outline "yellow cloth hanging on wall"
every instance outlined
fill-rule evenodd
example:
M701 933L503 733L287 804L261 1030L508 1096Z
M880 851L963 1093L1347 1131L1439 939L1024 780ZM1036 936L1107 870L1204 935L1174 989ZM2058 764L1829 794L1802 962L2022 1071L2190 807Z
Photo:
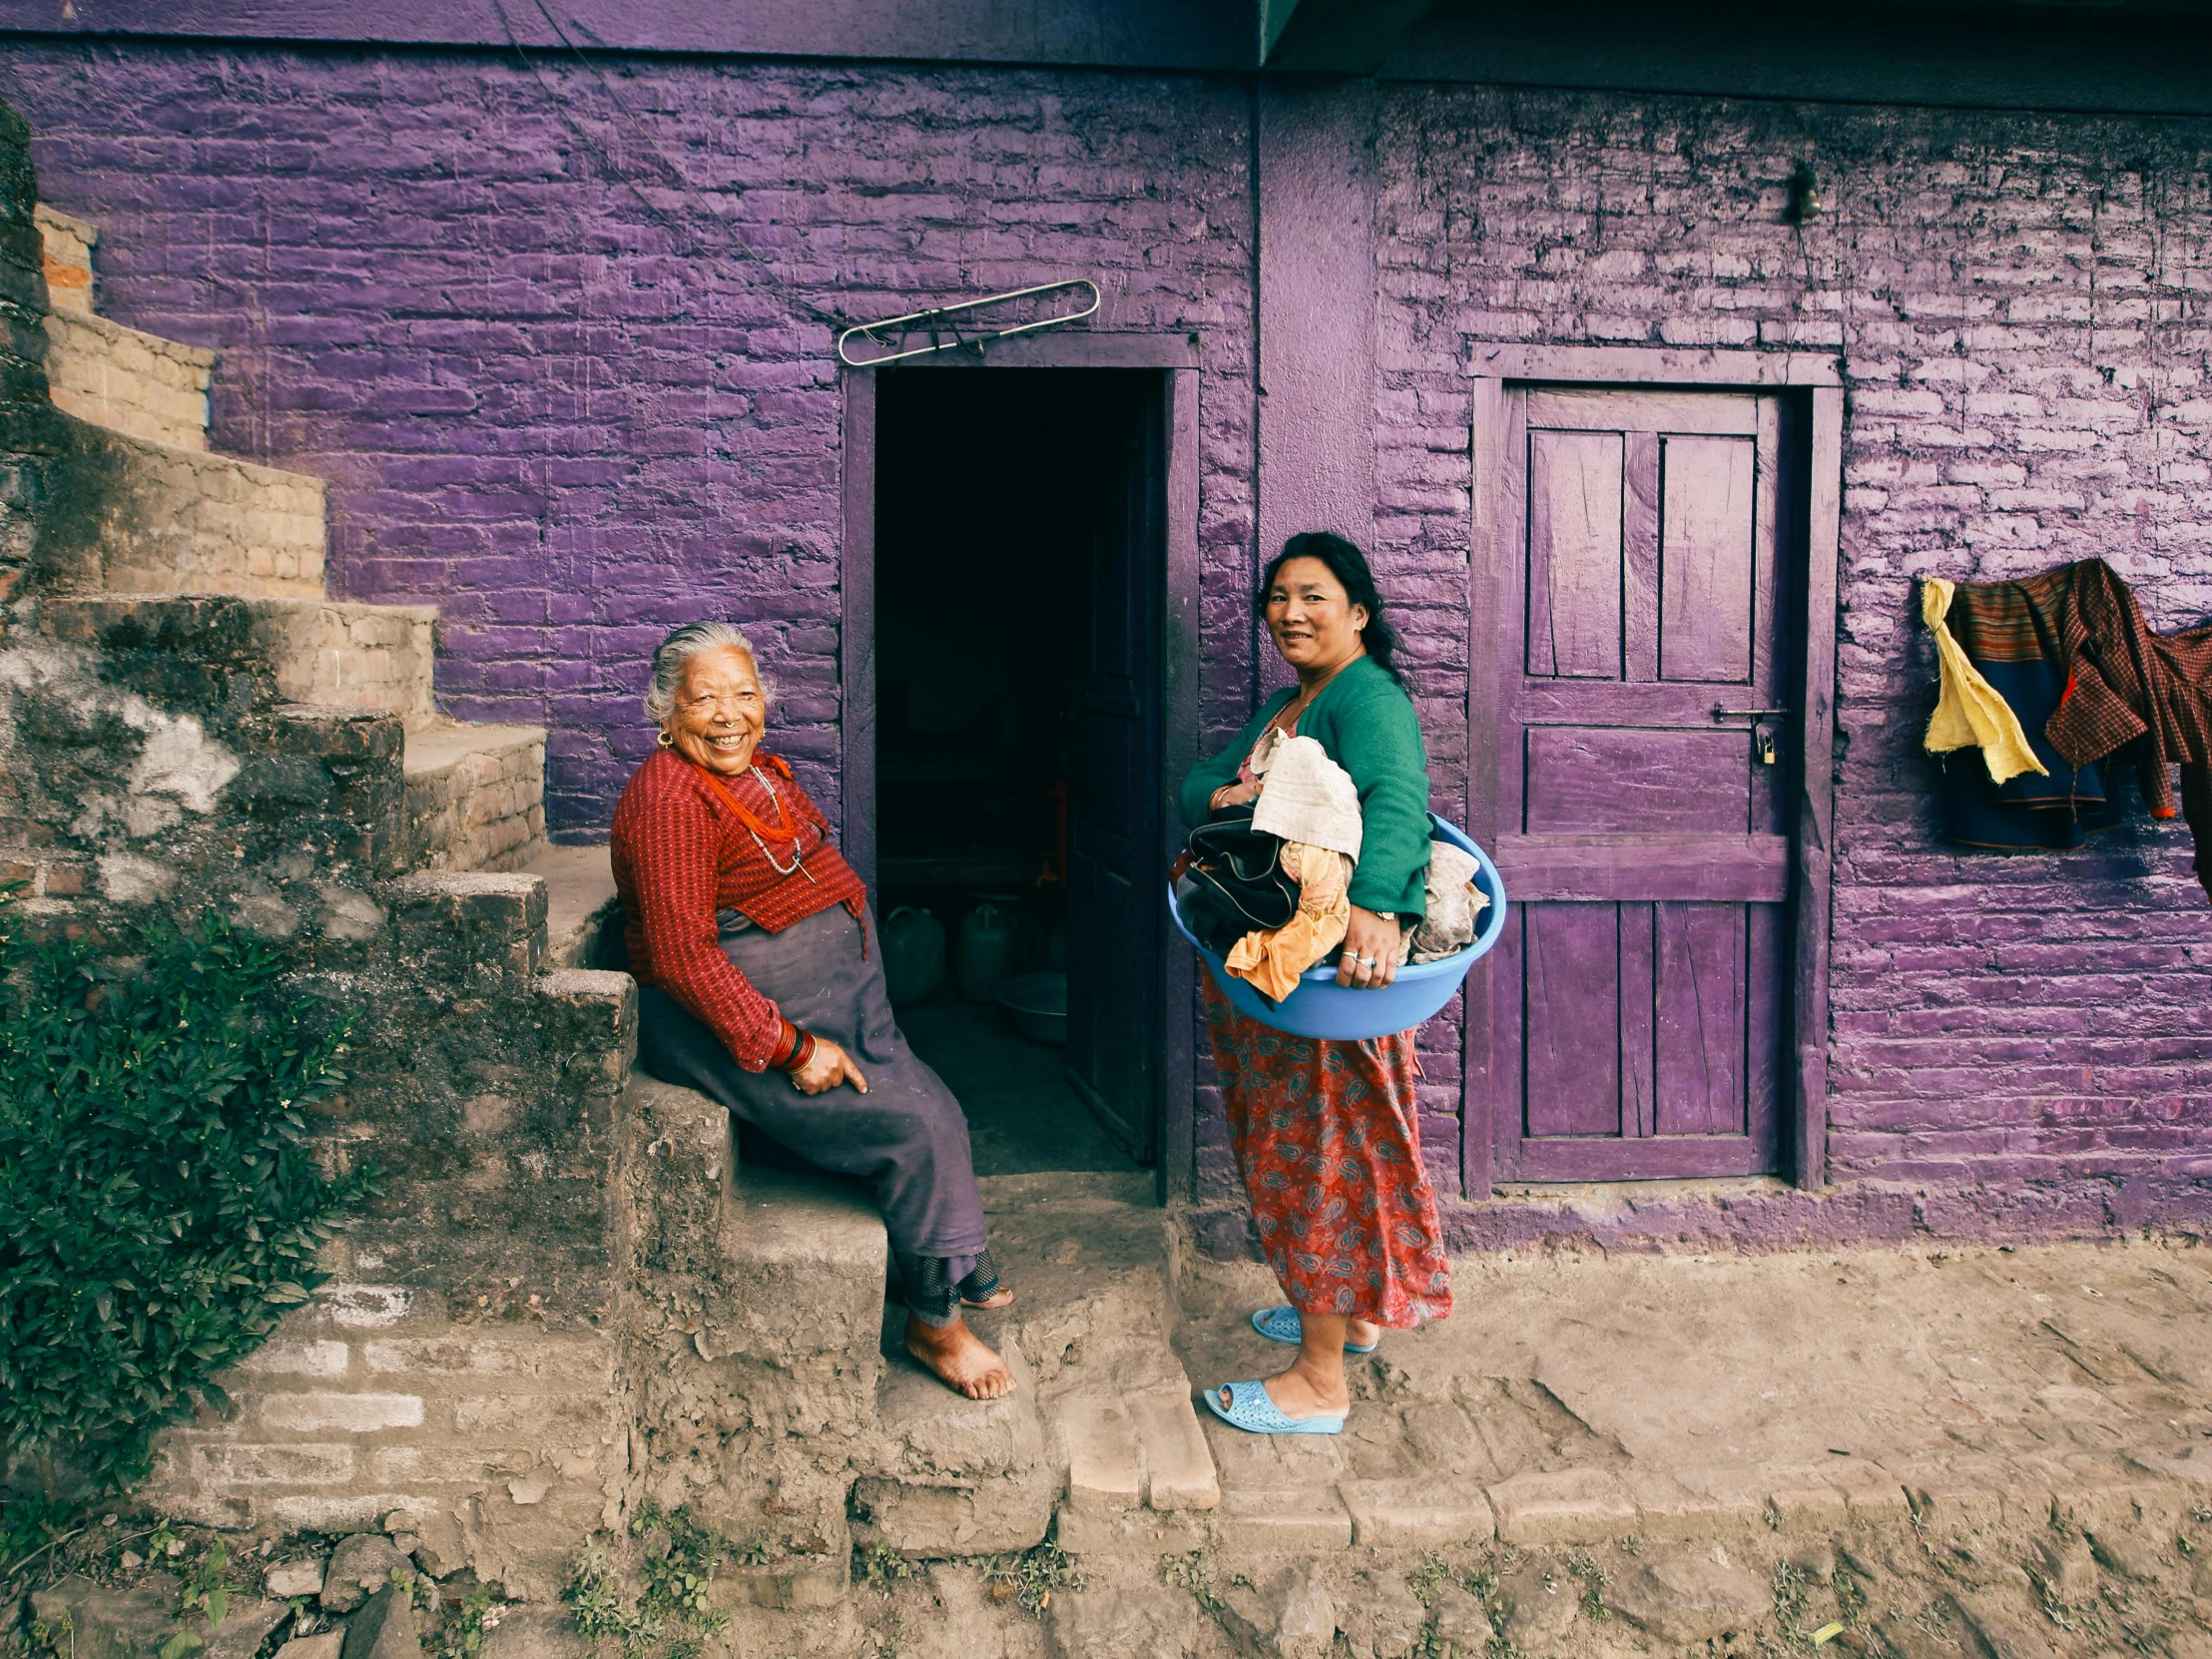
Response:
M1956 586L1942 578L1922 578L1922 616L1935 638L1938 655L1940 684L1939 698L1926 733L1925 746L1929 753L1943 753L1966 747L1979 747L1992 782L1999 784L2027 772L2047 776L2047 769L2036 759L2018 719L2002 697L1975 668L1948 629L1945 621Z

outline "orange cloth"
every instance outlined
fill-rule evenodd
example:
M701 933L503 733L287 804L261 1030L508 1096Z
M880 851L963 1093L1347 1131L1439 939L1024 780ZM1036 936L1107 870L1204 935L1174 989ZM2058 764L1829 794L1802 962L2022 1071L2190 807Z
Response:
M1302 974L1339 945L1347 934L1351 913L1349 886L1355 862L1343 853L1294 841L1285 843L1281 857L1285 872L1302 883L1299 909L1285 926L1271 930L1254 930L1238 940L1225 959L1226 971L1244 978L1277 1004L1289 996Z

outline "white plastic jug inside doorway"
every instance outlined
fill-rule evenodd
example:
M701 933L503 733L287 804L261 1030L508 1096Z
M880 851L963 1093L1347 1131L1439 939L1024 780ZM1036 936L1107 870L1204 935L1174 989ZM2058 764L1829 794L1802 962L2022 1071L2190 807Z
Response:
M961 995L969 1001L986 1002L993 999L999 982L1008 972L1014 938L1015 918L1011 912L987 901L968 911L961 921L957 949L958 982Z
M880 931L887 992L894 1007L924 1002L943 990L946 962L946 940L943 926L928 910L899 905L883 920Z

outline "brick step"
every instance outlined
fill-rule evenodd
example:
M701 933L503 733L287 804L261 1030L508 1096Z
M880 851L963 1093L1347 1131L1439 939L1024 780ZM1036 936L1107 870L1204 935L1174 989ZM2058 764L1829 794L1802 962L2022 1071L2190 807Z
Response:
M438 724L431 683L436 610L426 606L391 606L321 599L207 595L86 594L51 598L41 608L42 626L52 638L107 651L134 689L211 713L225 708L241 713L278 701L393 712L413 731Z
M523 866L520 872L543 879L548 893L548 938L546 960L549 967L593 968L602 965L601 943L608 925L617 923L620 908L606 845L548 847Z
M135 436L64 416L64 452L55 463L51 497L73 509L51 515L39 547L40 575L49 592L184 593L320 598L324 591L326 485L319 478Z
M48 313L46 367L53 405L67 415L133 437L185 451L204 452L208 449L209 394L216 357L212 350L167 339L94 314L55 310Z
M90 315L95 309L92 251L101 236L97 226L39 203L33 217L42 240L42 260L51 309Z
M536 726L438 724L409 730L404 763L409 862L419 869L509 871L523 868L548 850L544 835L543 789L545 729Z

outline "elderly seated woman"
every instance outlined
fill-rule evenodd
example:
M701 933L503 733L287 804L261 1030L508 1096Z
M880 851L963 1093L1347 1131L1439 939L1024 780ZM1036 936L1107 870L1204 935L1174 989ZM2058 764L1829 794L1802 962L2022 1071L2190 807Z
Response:
M675 630L656 651L646 709L660 726L659 747L627 784L613 820L612 866L624 908L632 971L640 985L640 1061L656 1078L698 1089L811 1166L868 1182L883 1216L908 1308L907 1350L951 1387L975 1399L999 1397L1013 1388L1008 1367L964 1325L960 1307L997 1308L1011 1301L991 1263L964 1113L944 1083L909 1047L893 1020L862 882L830 841L826 822L783 762L759 748L771 700L748 640L733 626L708 621Z

